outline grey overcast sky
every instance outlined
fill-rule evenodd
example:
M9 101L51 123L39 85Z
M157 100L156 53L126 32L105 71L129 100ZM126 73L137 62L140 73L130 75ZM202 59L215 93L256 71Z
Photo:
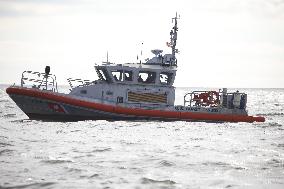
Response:
M175 86L202 87L272 87L284 88L284 0L278 0L130 0L0 0L0 83L12 84L19 83L22 71L26 70L43 71L46 65L51 66L51 72L57 75L59 84L67 84L66 79L70 77L95 80L96 76L93 66L97 63L106 60L106 54L108 50L110 61L115 63L134 62L142 49L144 59L151 55L150 50L159 48L166 52L171 50L165 46L169 38L169 33L172 26L171 19L177 11L181 17L179 21L178 46L180 53L178 57L178 71Z

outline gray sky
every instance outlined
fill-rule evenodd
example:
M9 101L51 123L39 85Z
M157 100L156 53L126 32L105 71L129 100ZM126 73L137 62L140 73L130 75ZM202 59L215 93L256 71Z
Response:
M178 56L178 74L174 86L203 87L284 87L284 0L177 0L173 1L165 0L31 0L0 0L0 83L19 83L22 71L26 70L43 71L46 65L50 65L52 73L56 74L60 84L67 84L66 79L70 77L95 80L96 76L94 64L106 60L106 54L108 50L110 61L116 63L135 62L138 53L143 49L143 60L151 55L150 50L158 48L166 52L171 50L166 45L172 24L170 19L175 16L176 11L180 14L178 40L178 48L181 52Z

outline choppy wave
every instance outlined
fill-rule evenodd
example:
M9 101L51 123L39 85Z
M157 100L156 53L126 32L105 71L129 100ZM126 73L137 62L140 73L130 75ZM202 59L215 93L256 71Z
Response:
M46 188L52 188L50 187L56 184L55 182L43 182L41 183L34 183L22 185L8 186L1 186L0 184L0 189L23 189L27 188L31 189Z
M9 122L16 123L23 123L32 122L32 120L26 119L20 119L16 120L12 120Z
M69 163L73 163L73 161L69 159L44 159L40 161L47 164L56 164Z
M12 113L8 114L5 114L4 117L7 118L16 117L16 114Z
M171 180L157 180L144 177L141 179L141 183L144 184L160 184L173 185L177 183Z
M100 149L95 149L91 152L105 152L113 150L110 148L102 148Z
M275 158L273 158L267 161L267 163L269 166L269 167L273 166L271 167L277 167L284 168L284 156L283 159Z
M256 125L259 127L264 128L278 128L276 129L280 130L284 129L284 128L282 128L283 125L281 123L277 122L266 122L268 123L264 123L260 125Z
M6 149L1 150L0 148L0 156L7 154L11 154L13 151L14 150Z
M13 146L12 144L4 142L0 142L0 147Z
M275 122L272 122L268 123L269 126L274 127L281 127L282 125L282 124Z
M280 112L275 112L271 113L265 113L255 114L258 116L283 116L284 114L284 113Z
M243 170L247 169L248 168L237 165L227 163L218 161L216 162L206 162L202 163L202 165L207 166L214 167L212 168L216 168L220 167L218 168L228 169Z
M171 162L172 161L163 160L158 163L161 165L167 167L175 166L175 163Z

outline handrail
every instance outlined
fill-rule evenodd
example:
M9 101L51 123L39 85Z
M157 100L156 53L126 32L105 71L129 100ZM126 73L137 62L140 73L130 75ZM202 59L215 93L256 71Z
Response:
M95 82L97 81L85 80L78 78L73 79L75 78L68 78L67 80L71 88L71 90L74 88L78 87L87 86L93 84L97 83ZM74 84L75 82L79 83L81 84Z
M189 101L190 105L189 103L190 108L192 106L202 106L202 105L202 104L197 105L199 104L197 103L194 105L192 105L193 102L197 102L197 99L194 99L194 95L205 93L209 93L212 92L217 94L216 98L217 96L217 99L215 100L219 101L220 97L219 92L213 91L191 91L193 92L186 93L184 96L184 105L185 107L187 102L188 103ZM190 100L187 100L187 96L190 95ZM205 106L207 105L203 105L204 106Z
M220 103L221 96L233 96L233 98L235 94L238 94L242 96L247 95L244 93L235 92L227 93L223 93L219 91L220 92L214 91L195 91L187 93L184 96L184 106L186 106L188 102L190 107L195 106L208 106L213 107L221 105L223 106L224 105ZM210 94L214 93L215 94L217 99L215 99L211 101L213 103L208 103L204 102L202 96L200 99L200 95L198 98L194 98L196 94L197 95L204 94L208 93L206 94L212 93ZM190 99L188 101L188 95L190 95ZM194 105L191 103L195 102L195 104ZM205 96L208 97L210 96Z
M58 92L57 85L56 76L52 74L49 74L32 71L25 71L22 73L21 82L21 87L27 87L32 86L30 87L44 90L49 90L54 92Z

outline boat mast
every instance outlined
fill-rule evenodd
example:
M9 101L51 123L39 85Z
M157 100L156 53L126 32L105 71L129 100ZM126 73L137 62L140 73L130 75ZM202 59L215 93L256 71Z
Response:
M173 56L171 61L171 65L173 66L177 66L177 63L175 54L178 53L178 49L176 49L177 35L178 28L177 25L177 19L179 19L177 15L177 12L176 15L173 19L172 17L172 22L174 19L174 26L171 31L170 34L171 38L169 39L171 39L170 46L172 49L172 56Z

